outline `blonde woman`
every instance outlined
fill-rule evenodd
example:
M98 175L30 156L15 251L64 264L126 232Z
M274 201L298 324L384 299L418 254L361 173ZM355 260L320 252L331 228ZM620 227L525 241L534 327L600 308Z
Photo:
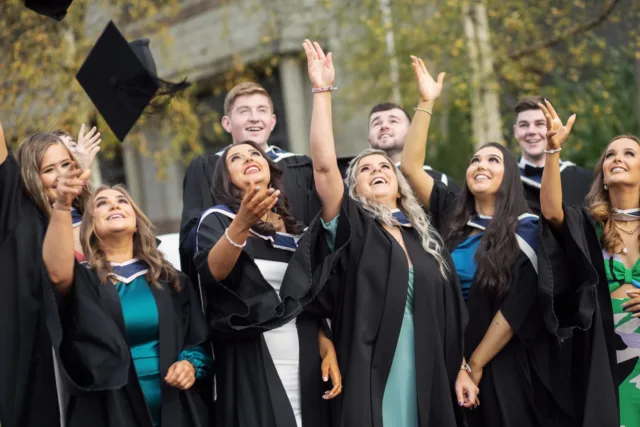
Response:
M67 417L69 427L91 425L95 427L136 426L169 427L208 426L207 408L193 388L195 381L211 379L212 362L200 345L207 337L206 324L190 282L184 275L174 269L158 250L151 223L122 186L98 188L88 202L81 230L82 247L87 259L86 267L77 265L70 250L73 244L71 204L86 184L87 173L79 169L67 173L58 183L56 190L57 195L43 247L43 259L53 286L63 299L73 298L80 291L90 293L106 312L99 323L88 318L76 319L74 327L63 328L63 342L70 348L86 344L81 330L93 328L112 332L111 336L102 339L127 340L130 356L120 366L108 368L119 360L112 358L93 359L88 352L85 360L71 357L64 344L61 350L61 361L66 375L77 383L86 377L85 371L90 368L93 377L114 376L125 377L126 381L108 390L86 387L83 393L73 394ZM60 309L62 317L66 315L67 302ZM118 328L113 335L113 325Z
M455 407L475 405L478 390L464 369L462 341L466 312L451 258L407 183L384 151L368 149L356 157L348 168L346 189L338 167L333 136L331 97L335 73L330 52L326 56L319 44L305 40L304 47L308 62L308 71L314 94L310 137L316 189L322 201L321 217L323 233L317 240L312 232L299 268L306 268L311 282L324 287L311 307L331 319L338 362L345 379L344 395L335 401L334 426L452 427L457 425ZM318 256L328 249L334 253L324 261ZM326 238L328 248L321 245Z
M50 133L39 133L26 138L19 146L15 157L8 152L3 131L0 125L0 272L2 278L0 285L4 296L0 306L0 321L4 330L0 341L0 418L4 426L58 426L59 416L51 342L56 337L59 323L52 294L42 268L41 247L52 204L55 199L55 189L59 179L74 163L74 157L58 137ZM79 209L81 198L87 193L83 190L73 205ZM74 246L69 250L73 257Z

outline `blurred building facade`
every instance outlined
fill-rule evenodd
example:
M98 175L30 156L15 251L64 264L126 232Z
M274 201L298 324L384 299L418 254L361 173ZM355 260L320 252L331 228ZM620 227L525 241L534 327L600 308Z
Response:
M252 68L257 77L257 81L265 87L273 99L278 122L269 142L293 152L309 154L308 140L312 97L301 43L320 29L321 41L331 51L339 51L340 43L330 32L331 18L318 0L274 0L264 4L253 0L230 1L212 0L183 0L180 13L168 21L168 34L151 37L151 46L157 61L159 75L169 80L185 76L199 88L199 102L220 118L223 114L224 91L214 92L211 88L222 80L231 67L239 65ZM185 166L181 161L174 162L168 167L166 180L158 180L156 162L124 144L120 153L112 160L101 159L101 180L110 183L125 182L134 197L156 226L159 234L178 232L182 207L182 189ZM341 120L340 90L334 99L335 133L339 155L351 155L367 146L367 105L361 113L351 115L350 119ZM200 139L204 150L209 153L217 151L230 142L229 136L205 132ZM107 19L104 14L95 14L92 27L102 28ZM161 145L167 142L152 137L154 130L148 129L153 143ZM271 62L268 73L261 73L260 65Z

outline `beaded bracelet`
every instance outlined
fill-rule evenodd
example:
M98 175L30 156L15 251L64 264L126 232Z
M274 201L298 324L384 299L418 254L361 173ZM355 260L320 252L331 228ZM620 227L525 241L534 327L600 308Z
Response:
M337 88L332 85L330 86L318 88L312 88L312 93L317 93L329 91L333 91L339 89Z
M548 154L552 154L560 152L562 149L562 147L558 147L557 149L548 150L546 149L545 148L544 153Z
M246 239L242 244L239 244L233 241L228 234L228 229L227 227L224 234L227 241L233 246L241 249L245 247L247 243Z

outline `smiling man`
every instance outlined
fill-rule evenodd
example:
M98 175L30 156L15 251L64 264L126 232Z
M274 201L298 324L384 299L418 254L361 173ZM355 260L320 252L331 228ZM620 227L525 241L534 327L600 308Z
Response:
M516 120L514 127L514 135L519 144L522 156L519 161L521 180L524 186L525 196L530 207L536 214L540 214L540 184L544 168L546 155L544 151L547 143L546 134L546 121L543 113L538 104L544 102L544 98L537 96L522 98L515 106ZM593 178L593 172L567 161L561 161L561 178L563 194L563 201L569 205L582 204L589 191Z
M310 157L303 155L291 153L267 143L277 122L272 100L266 90L255 82L246 82L237 85L230 90L225 99L224 106L224 116L221 121L223 128L231 135L233 144L249 140L256 142L283 171L283 182L292 213L301 222L308 224L320 207L319 202L313 204L313 172ZM186 171L183 183L183 209L180 233L181 263L183 271L190 275L186 262L190 263L192 256L185 244L188 236L194 229L202 212L216 204L211 192L213 172L224 150L217 153L201 156L193 160Z
M405 139L411 123L411 118L406 110L399 105L392 103L382 103L374 106L370 112L369 119L369 130L368 141L371 147L385 151L390 158L395 162L398 167L400 163L400 159ZM423 169L436 180L441 182L457 191L459 188L455 182L445 174L435 170L426 164Z

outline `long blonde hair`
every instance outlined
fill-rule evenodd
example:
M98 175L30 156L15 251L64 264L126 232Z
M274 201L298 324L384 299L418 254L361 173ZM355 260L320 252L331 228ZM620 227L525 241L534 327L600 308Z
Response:
M611 254L615 253L616 248L624 245L621 237L615 226L615 221L612 217L613 210L609 196L609 192L604 189L604 178L603 167L608 147L615 141L622 139L629 139L635 142L640 146L640 139L633 135L620 135L613 138L607 145L596 165L594 169L594 180L586 199L590 212L595 221L603 225L603 231L601 239L604 248Z
M432 225L426 213L418 201L404 176L394 167L394 171L398 184L398 190L400 197L398 205L419 235L423 249L437 260L442 275L446 278L449 268L442 255L443 243L441 237ZM373 155L380 155L386 158L390 164L394 164L384 151L370 148L363 151L351 161L346 173L349 197L361 203L365 209L373 213L377 220L381 223L388 226L394 226L393 212L385 205L369 199L356 193L356 177L359 163L363 158Z
M36 133L28 137L21 142L16 152L16 159L20 167L21 175L25 191L30 195L42 213L49 217L51 212L51 206L42 183L42 179L40 175L41 164L47 150L52 146L58 144L63 147L68 152L71 159L75 160L74 156L68 149L61 139L53 133L48 132L46 133ZM90 193L90 189L85 187L82 194L75 199L73 205L82 212L84 205L84 201L88 199Z
M96 235L94 220L94 202L97 196L103 191L111 189L123 194L132 207L136 215L136 231L133 236L133 257L144 261L149 265L149 270L145 276L149 283L158 286L160 280L169 281L174 289L179 290L180 286L179 275L175 268L165 259L162 253L158 250L153 226L151 222L133 200L124 186L120 185L111 186L103 185L96 190L85 208L80 234L81 245L86 258L91 268L95 270L101 282L104 283L112 272L112 268L101 246L101 239Z

